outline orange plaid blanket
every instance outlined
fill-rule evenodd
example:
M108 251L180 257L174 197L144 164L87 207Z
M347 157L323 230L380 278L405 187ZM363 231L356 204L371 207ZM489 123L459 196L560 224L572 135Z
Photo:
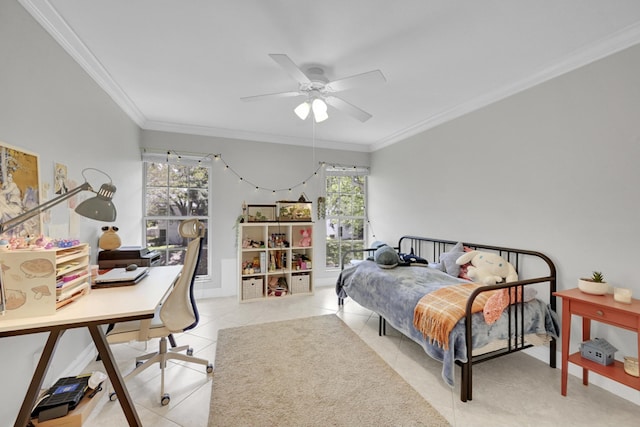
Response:
M429 340L436 343L446 350L449 346L449 336L452 329L459 320L464 317L467 300L474 290L483 285L472 283L446 286L423 296L417 304L414 310L414 326ZM473 314L482 311L486 302L496 291L482 292L475 300L472 307Z

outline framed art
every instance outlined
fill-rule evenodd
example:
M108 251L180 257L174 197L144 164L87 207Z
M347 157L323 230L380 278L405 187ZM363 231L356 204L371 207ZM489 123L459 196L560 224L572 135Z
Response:
M15 217L36 207L40 204L39 183L39 159L37 155L0 142L0 221L2 222ZM15 236L37 236L41 234L41 216L37 215L13 229L6 232L0 237L9 238Z
M276 220L276 205L248 205L247 208L248 222L271 222Z
M65 164L57 163L57 161L54 165L54 191L56 195L60 195L65 194L68 192L67 166Z

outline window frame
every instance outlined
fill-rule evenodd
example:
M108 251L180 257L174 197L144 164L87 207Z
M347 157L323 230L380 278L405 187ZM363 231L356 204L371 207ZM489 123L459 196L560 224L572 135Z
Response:
M325 229L328 229L328 221L336 219L339 225L342 221L355 220L362 221L363 228L362 235L362 247L365 248L368 234L367 206L368 200L368 183L369 167L334 165L325 167L324 186L324 195L328 200L327 188L329 179L335 177L358 176L364 179L362 196L364 201L363 211L363 215L329 215L329 209L325 208L324 216L323 220ZM337 242L339 250L335 266L328 266L326 253L330 252L328 246L330 241L327 234L325 248L325 265L324 267L326 271L335 271L340 269L344 254L341 235L333 240ZM339 194L343 194L341 190Z
M142 217L142 237L145 247L149 247L147 228L147 221L181 221L196 218L205 221L206 226L205 228L204 245L211 240L211 228L212 220L211 216L212 210L210 195L212 194L212 164L209 158L189 155L171 156L168 152L163 154L144 152L142 157L143 163L142 174L143 172ZM206 190L208 192L207 209L207 215L171 215L169 211L166 215L147 215L146 197L149 190L147 176L147 169L151 163L161 163L169 166L174 165L197 167L203 167L208 169L208 180ZM200 262L206 261L207 275L196 275L196 281L205 281L211 279L212 265L212 251L209 247L206 253L206 258L201 260ZM170 249L163 250L163 262L167 263ZM167 188L172 188L170 187L167 182Z

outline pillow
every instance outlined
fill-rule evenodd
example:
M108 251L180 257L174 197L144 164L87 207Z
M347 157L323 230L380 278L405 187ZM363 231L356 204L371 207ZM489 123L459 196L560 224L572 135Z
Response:
M458 277L468 280L472 280L468 275L468 268L471 264L471 262L460 265L460 271ZM470 252L474 250L470 248L465 246L463 248L464 252Z
M440 257L440 267L439 269L454 277L458 277L460 273L460 266L456 264L456 260L462 255L464 254L464 248L462 242L458 242L452 247L450 251L442 253Z
M398 254L395 249L387 245L385 245L380 247L375 251L374 256L374 261L382 268L394 268L399 264L400 260Z
M483 313L486 324L493 324L500 318L504 310L509 304L513 304L522 300L526 302L533 300L537 294L537 289L530 287L524 287L524 295L521 295L521 288L518 286L517 298L514 297L516 293L513 288L508 288L500 289L488 298L483 309ZM509 293L511 294L511 298L509 298ZM511 292L507 291L511 289Z

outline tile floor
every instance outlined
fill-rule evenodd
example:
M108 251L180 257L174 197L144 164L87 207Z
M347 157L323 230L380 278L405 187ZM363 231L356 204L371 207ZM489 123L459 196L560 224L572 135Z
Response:
M535 358L520 353L474 366L474 399L466 403L459 402L459 388L450 389L440 378L441 365L424 354L423 349L388 326L386 337L377 337L378 317L347 298L343 308L338 309L333 287L317 288L314 296L301 296L239 304L235 297L200 300L198 304L201 315L200 325L192 331L177 336L178 344L187 343L193 347L196 355L207 358L215 364L215 352L217 331L224 328L326 314L336 313L367 343L455 426L630 426L637 426L640 418L640 407L593 385L583 387L579 378L569 375L568 397L560 396L560 370L554 370ZM166 375L166 390L172 396L169 405L161 406L159 402L160 378L158 369L152 367L126 383L144 425L158 427L207 427L212 376L206 374L203 367L195 365L180 366L171 362ZM126 421L118 403L109 401L105 392L87 421L86 426L101 427L127 426ZM123 373L133 368L136 356L155 349L157 342L149 342L147 349L140 343L113 345L112 350ZM100 362L94 362L87 367L87 372L100 368ZM516 381L516 376L522 376L522 380Z

